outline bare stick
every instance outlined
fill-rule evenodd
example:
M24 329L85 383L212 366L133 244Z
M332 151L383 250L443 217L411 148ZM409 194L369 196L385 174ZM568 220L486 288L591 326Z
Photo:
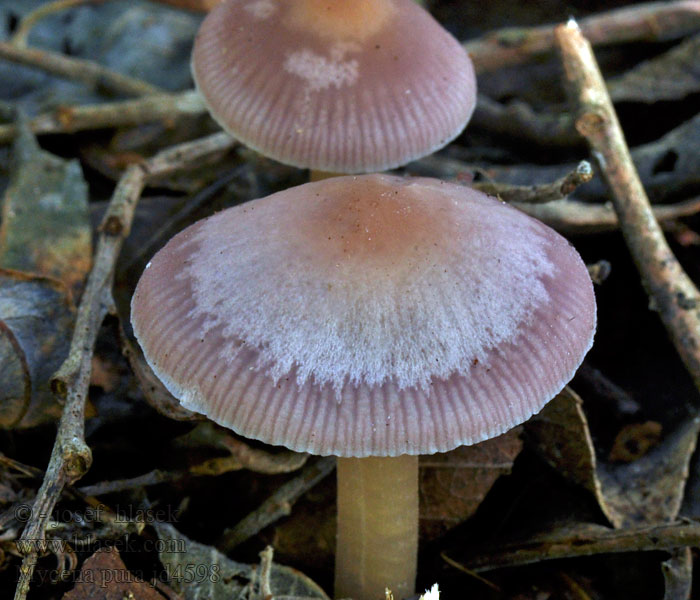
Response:
M525 565L547 560L612 553L650 551L669 551L680 548L700 546L700 524L694 522L625 528L616 530L598 525L580 525L572 527L566 527L521 541L501 543L493 547L480 546L474 555L460 560L450 557L448 562L479 572L500 568Z
M27 38L31 30L36 23L47 16L65 9L83 4L104 2L106 0L53 0L55 1L40 6L24 16L10 41L14 45L18 47L23 48L27 46Z
M145 258L154 254L156 249L174 234L178 225L190 216L204 204L209 201L218 193L232 182L235 178L240 177L243 167L237 167L190 198L180 210L172 217L164 220L160 225L138 249L127 263L121 266L125 271L141 262L145 262Z
M522 203L513 203L522 211L544 222L553 228L564 233L577 234L596 233L615 230L619 228L619 220L613 208L609 203L603 204L596 204L581 202L573 200L566 200L544 204ZM658 205L653 207L654 217L665 227L672 227L674 222L678 219L700 213L700 197L669 205Z
M188 116L194 116L207 112L198 93L193 90L179 93L150 95L142 98L93 105L61 107L54 111L42 114L32 119L29 124L31 131L35 134L74 133L80 131L104 128L114 128L122 126L129 126L161 120L172 120ZM11 142L19 132L15 124L0 125L0 144Z
M79 491L87 496L97 496L141 488L153 485L175 481L184 477L189 473L181 471L169 472L156 469L145 474L133 478L101 482L79 488Z
M253 512L248 515L232 528L225 531L221 541L218 545L223 551L228 552L282 517L289 515L291 511L291 507L298 498L332 472L335 467L335 459L331 457L324 457L305 467L299 475L278 489Z
M91 452L84 439L84 418L91 368L91 359L99 328L105 316L114 309L111 293L116 262L123 243L130 230L135 208L143 188L149 178L163 175L192 164L204 156L230 147L234 142L229 136L220 133L163 151L144 163L127 168L116 188L101 226L94 262L78 311L69 355L52 379L52 389L65 403L56 438L46 475L36 497L32 514L17 545L24 557L14 600L25 600L38 555L46 546L46 524L63 489L83 476L89 468L92 460Z
M68 57L59 53L33 48L20 48L8 42L0 41L0 58L28 66L37 67L51 74L78 81L93 89L104 90L113 94L131 96L151 95L166 92L166 90L132 77L115 72L92 61Z
M261 559L260 566L260 573L259 596L260 600L265 600L268 598L272 598L272 592L270 584L270 579L273 561L273 549L271 546L267 546L259 555Z
M555 34L565 71L565 82L576 116L576 128L586 139L612 193L612 201L620 222L622 232L654 308L659 314L683 362L700 390L700 296L694 284L682 268L667 243L662 230L655 219L647 196L631 158L625 139L591 47L574 21L556 27Z
M288 451L284 453L270 453L260 449L255 449L240 441L231 438L227 446L232 456L215 459L211 459L191 466L187 470L172 471L154 470L142 475L133 478L103 482L79 488L79 492L85 495L94 496L181 480L188 477L214 475L218 475L232 471L247 469L264 474L272 474L287 473L300 469L308 459L308 455Z
M600 46L641 41L665 41L681 38L700 28L700 0L681 0L666 2L653 2L635 5L591 16L581 20L581 27L586 37L595 45ZM488 72L524 63L555 48L555 43L552 26L546 25L529 28L508 28L496 31L464 44L473 59L477 72Z
M569 114L552 110L537 112L528 104L520 100L513 100L505 104L497 101L483 94L479 94L474 114L471 121L472 125L507 138L531 141L543 146L574 147L583 145L573 125L573 120Z
M578 187L592 179L594 174L590 163L582 160L575 169L555 182L547 184L527 186L521 186L488 182L477 182L471 186L487 194L497 195L502 200L506 202L535 203L546 203L564 199Z
M665 583L665 589L664 600L690 600L692 591L693 558L691 548L686 547L674 551L670 559L662 563L662 571Z

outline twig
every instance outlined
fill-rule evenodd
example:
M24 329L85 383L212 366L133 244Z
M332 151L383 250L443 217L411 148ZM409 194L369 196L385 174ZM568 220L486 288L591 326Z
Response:
M583 381L593 393L592 396L599 403L606 403L615 413L617 419L622 420L622 418L634 416L639 414L641 410L639 403L629 394L599 370L584 361L578 370L576 376L578 381ZM580 389L577 385L577 390Z
M470 127L477 127L505 137L534 142L542 146L569 147L583 145L574 127L571 115L567 113L554 111L546 112L536 112L526 103L520 100L514 100L506 104L496 101L485 95L479 94L477 103Z
M499 594L502 594L502 589L494 583L478 574L473 570L466 567L458 562L453 560L445 554L441 552L441 558L448 564L454 568L483 583Z
M594 204L568 200L545 204L513 203L522 211L546 223L558 231L571 234L594 233L613 231L619 228L619 220L613 208L609 203L603 204ZM654 217L665 227L670 227L675 220L700 213L700 197L669 205L658 205L653 207Z
M665 589L664 600L690 600L692 589L693 558L691 548L687 547L674 551L670 559L662 563L662 572L664 577Z
M700 390L700 296L697 289L674 256L654 216L645 191L633 163L627 145L591 47L574 21L556 27L555 35L564 67L567 91L575 108L577 129L586 139L612 193L612 201L620 222L622 232L646 289L688 371Z
M682 0L670 2L652 2L614 10L582 19L581 26L585 36L596 46L601 46L639 41L666 41L680 38L700 28L700 0ZM529 28L508 28L496 31L464 44L473 59L477 72L483 73L521 64L554 49L555 43L552 26L546 25Z
M241 175L245 167L238 167L226 174L187 200L181 209L174 216L163 221L157 229L140 246L130 259L121 267L125 272L135 265L145 262L146 257L150 257L158 247L162 246L165 240L169 239L178 226L234 180Z
M239 523L232 528L226 530L217 546L224 552L228 552L282 517L289 515L291 511L291 507L298 498L332 472L335 467L335 459L331 457L324 457L305 467L299 475L278 489L253 512L244 517Z
M71 133L87 130L135 125L161 120L169 121L187 116L195 116L207 111L197 91L190 90L180 93L151 95L136 99L94 105L61 107L56 110L36 116L29 124L31 131L35 134ZM15 124L0 125L0 144L9 142L19 133Z
M98 496L140 488L153 485L175 481L189 474L185 471L168 472L156 469L145 474L133 478L101 482L87 486L78 488L79 491L87 496Z
M480 547L467 557L458 560L450 556L450 564L457 563L476 572L482 572L499 568L520 566L548 560L612 553L649 551L670 551L680 548L700 546L700 524L692 522L617 529L612 529L598 525L584 525L572 527L566 527L522 541L500 543L496 546Z
M160 94L167 92L158 87L135 78L115 72L92 61L68 57L59 53L33 48L19 48L8 42L0 41L0 58L28 66L39 68L51 74L82 82L92 89L103 90L116 95L136 96Z
M31 30L36 23L47 16L59 11L83 4L104 2L106 0L53 0L55 1L42 5L25 15L21 20L18 27L10 40L12 44L20 48L26 47L27 43L27 38Z
M564 584L567 594L565 595L573 600L593 600L590 594L572 577L563 571L556 573L560 581Z
M564 199L578 187L592 179L594 174L590 163L582 160L575 169L555 182L547 184L527 186L521 186L491 182L477 182L472 184L473 187L491 195L496 195L502 200L506 202L532 203L541 204Z
M44 472L37 468L30 465L27 465L15 460L0 453L0 464L9 469L12 469L17 471L23 475L36 479L42 479L44 475Z
M185 9L200 12L207 12L213 8L220 0L157 0L155 1L175 6L181 9Z
M242 441L239 455L204 461L191 466L187 470L165 471L157 469L136 477L110 481L106 481L78 488L79 492L87 496L96 496L165 483L175 482L189 477L204 476L214 476L241 469L249 469L258 473L271 474L288 473L301 468L308 458L309 455L291 452L276 454L271 454L262 450L244 449Z
M254 448L243 440L231 434L229 430L216 426L210 421L204 421L178 440L178 445L185 447L203 447L223 449L227 452L227 456L207 460L200 464L190 467L190 472L195 475L216 475L233 470L247 469L258 473L271 474L289 473L302 468L309 458L307 453L299 453L285 449L279 452L272 452L259 448Z
M259 553L260 559L259 594L260 600L266 600L273 597L270 582L274 552L272 546L267 546L263 551Z
M47 472L36 498L32 515L18 543L18 548L24 556L14 600L25 600L40 549L46 546L45 534L47 521L64 487L70 485L84 475L91 465L91 452L84 439L84 416L91 369L91 358L99 328L105 316L114 309L111 294L115 265L124 241L130 230L135 208L143 188L149 178L163 175L192 164L204 156L230 147L233 142L228 135L221 133L163 151L144 163L129 167L117 185L102 223L93 266L79 307L69 355L52 379L52 389L65 403Z
M687 121L679 125L655 141L637 146L632 152L634 163L648 192L659 202L674 200L697 192L700 181L700 154L695 150L700 134L700 112ZM480 173L488 181L525 185L538 181L554 181L575 168L575 164L538 165L534 164L497 164L503 162L503 156L485 163L482 157L473 162L474 152L451 146L446 153L427 156L408 165L407 170L412 173L444 179L461 178L470 173ZM605 201L610 197L604 179L598 178L577 191L576 199L588 201ZM465 155L465 160L459 159L459 154Z

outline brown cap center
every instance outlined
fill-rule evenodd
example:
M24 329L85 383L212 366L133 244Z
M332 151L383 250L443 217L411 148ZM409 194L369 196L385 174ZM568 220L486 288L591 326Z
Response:
M444 240L458 234L454 225L455 220L450 218L450 206L440 202L439 207L419 195L414 184L398 178L388 177L384 179L365 180L366 185L349 186L343 181L328 185L326 193L318 192L317 201L307 217L301 224L303 243L311 245L315 254L339 263L350 264L356 263L364 269L369 263L375 266L393 265L435 252L444 245Z
M288 22L291 27L299 30L312 32L321 37L347 41L361 41L380 32L389 22L396 9L393 0L299 0L290 4Z

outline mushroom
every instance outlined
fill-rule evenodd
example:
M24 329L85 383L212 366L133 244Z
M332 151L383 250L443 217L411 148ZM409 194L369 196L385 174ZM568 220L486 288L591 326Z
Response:
M460 133L473 113L476 97L476 83L472 64L462 45L412 0L227 0L215 7L203 21L193 49L192 68L195 81L210 111L222 127L240 141L263 154L293 166L327 172L350 173L377 171L396 167L441 148Z
M446 451L499 435L536 413L570 380L591 345L595 326L595 301L588 271L573 247L556 232L519 211L470 188L428 179L405 179L387 175L366 175L313 182L229 209L184 229L153 257L138 284L132 302L132 323L152 369L186 408L201 413L244 436L304 452L338 456L338 542L336 561L336 596L367 600L378 598L389 585L399 598L412 594L415 580L418 512L417 455Z

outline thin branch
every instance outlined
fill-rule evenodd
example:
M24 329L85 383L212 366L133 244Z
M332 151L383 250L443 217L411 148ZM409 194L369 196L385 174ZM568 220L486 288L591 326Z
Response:
M700 546L700 524L693 522L678 523L618 529L612 529L598 525L580 525L572 527L566 527L521 541L507 542L492 546L481 546L467 557L458 560L450 556L448 563L479 572L501 568L526 565L543 561L611 553L650 551L671 551L675 549Z
M220 133L163 151L144 163L129 167L117 185L102 223L93 266L79 307L69 355L52 379L52 388L65 404L46 475L36 497L32 514L17 545L24 557L14 600L25 600L39 553L46 547L46 524L63 489L82 477L90 467L92 459L91 452L84 439L84 420L91 368L91 360L99 328L106 315L114 309L111 295L115 266L124 241L130 231L135 208L143 188L149 178L160 176L193 164L206 155L227 149L234 141L225 134Z
M228 552L240 544L254 536L266 527L281 518L290 514L291 507L298 498L332 472L335 467L335 459L331 457L324 457L305 467L299 475L278 489L253 512L248 515L232 528L225 531L220 542L216 545L224 552Z
M273 556L274 552L272 546L267 546L259 555L261 559L260 563L259 590L258 589L259 594L258 598L261 600L265 600L273 597L270 582L273 560Z
M619 229L619 221L614 209L609 203L603 204L595 204L570 200L563 200L545 204L513 203L522 211L544 222L558 231L570 234L598 233ZM700 197L674 204L653 206L654 217L661 223L662 227L672 227L674 222L678 219L695 215L700 213Z
M136 99L92 105L61 107L53 111L39 115L30 121L29 126L35 135L43 134L74 133L79 131L137 125L148 122L181 118L205 113L206 109L199 94L193 90L178 93L151 95ZM15 124L0 125L0 144L11 142L19 132Z
M27 39L32 28L41 20L48 16L57 12L83 4L104 2L106 0L54 0L54 1L40 6L25 15L21 20L15 32L10 40L12 44L19 48L25 48L27 45Z
M556 27L555 35L564 67L565 82L576 116L576 128L586 139L612 194L612 201L620 222L621 230L654 307L658 312L677 350L696 385L700 390L700 294L669 248L661 228L655 219L645 191L634 165L622 131L590 44L574 21Z
M145 474L133 478L99 482L98 483L78 488L81 493L87 496L97 496L141 488L154 485L176 481L190 474L186 471L178 471L170 472L156 469Z
M664 600L690 600L692 591L693 554L691 548L687 547L674 551L670 559L662 563L662 572L664 577L665 589Z
M92 89L103 90L116 95L137 96L167 93L166 90L132 77L115 72L92 61L68 57L59 53L33 48L20 48L8 42L0 41L0 58L24 65L38 68L50 74L81 82Z
M240 177L244 167L238 167L221 177L190 198L177 213L170 218L164 220L133 254L129 261L120 267L125 271L140 263L144 263L146 258L154 254L156 249L164 244L166 240L173 236L179 225L193 214L197 210L206 203L238 177Z
M582 146L582 143L574 127L571 115L563 112L549 111L536 112L531 106L520 100L513 100L505 104L497 101L483 94L479 94L477 103L470 127L478 127L492 133L512 139L531 141L543 146L570 147Z
M666 41L680 38L700 28L700 0L681 0L669 2L652 2L614 10L582 19L581 26L585 36L596 46L601 46L641 41ZM517 65L527 62L542 54L552 51L556 47L551 24L528 28L508 28L496 31L464 44L473 59L477 72L483 73Z
M581 185L590 181L594 174L590 163L582 160L573 171L554 182L540 185L522 186L507 184L501 184L493 182L478 182L471 184L474 188L491 195L496 195L502 200L506 202L532 203L537 204L547 203L564 199Z

